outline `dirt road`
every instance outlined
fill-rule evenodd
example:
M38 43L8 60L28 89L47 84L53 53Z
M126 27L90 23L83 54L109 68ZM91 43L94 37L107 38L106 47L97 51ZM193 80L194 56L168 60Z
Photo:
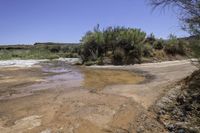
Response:
M0 131L3 133L19 133L23 132L32 133L83 133L92 133L111 132L115 133L146 132L166 132L164 128L156 119L154 113L149 110L156 100L160 98L166 90L166 86L172 84L188 75L195 70L195 67L191 65L189 61L176 61L172 62L168 62L136 65L132 66L122 66L118 67L112 66L96 66L85 68L76 68L69 66L67 71L64 70L65 75L61 74L56 74L52 71L46 71L45 65L38 66L34 66L27 68L0 68ZM106 82L107 86L103 84L103 88L96 91L92 91L89 85L93 82L99 82L94 80L95 77L86 75L84 72L90 70L95 70L90 75L96 74L98 77L102 72L94 72L98 69L101 69L104 68L104 76L107 71L106 70L110 69L115 72L111 72L107 75L116 75L111 77L114 80L105 80L101 85ZM89 78L86 86L81 85L82 79L86 79L88 76ZM126 77L133 78L134 82L120 78L114 78L116 77ZM102 77L97 80L102 80L106 77ZM73 78L69 78L70 73L71 74ZM121 81L124 81L119 84L116 84ZM142 76L135 75L137 73ZM65 79L71 80L70 82Z

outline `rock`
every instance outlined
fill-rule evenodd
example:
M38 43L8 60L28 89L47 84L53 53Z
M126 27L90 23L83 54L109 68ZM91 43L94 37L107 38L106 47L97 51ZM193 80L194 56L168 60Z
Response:
M104 58L103 61L103 63L108 65L111 64L112 64L112 60L109 58Z
M157 107L163 110L167 109L166 108L166 105L161 102L159 102L158 104L157 102Z
M42 133L51 133L51 130L49 129L47 129L41 132Z
M184 106L184 110L187 111L192 111L192 107L191 104L187 104L185 105Z
M191 95L192 99L198 100L200 97L199 98L199 93L195 93Z
M189 127L188 131L191 133L199 133L200 131L198 129L191 127Z
M197 74L197 72L196 72L183 84L181 84L179 88L171 89L164 98L161 98L157 103L158 110L157 113L158 113L157 117L165 126L169 131L169 132L178 133L200 133L199 118L200 118L199 114L200 108L200 80L196 80L195 78L196 78L200 79L200 69ZM164 109L165 113L164 115L163 111Z
M78 58L60 58L57 60L62 61L63 61L73 65L77 65L75 64L79 65L77 64L82 64L82 59Z
M200 111L200 107L196 107L198 108L195 110Z
M186 128L186 123L184 122L178 122L175 124L177 128L181 129L182 128Z
M138 128L136 132L139 133L143 133L145 130L146 129L142 126L138 127Z
M169 124L168 126L167 124L167 129L172 132L173 131L175 130L175 126L173 124Z
M179 117L185 117L185 115L184 115L182 111L181 113L181 111L177 109L177 114L175 114Z
M166 112L164 110L160 110L158 113L158 115L164 115Z
M176 101L181 104L181 105L185 103L185 99L186 99L184 95L181 95L177 97Z
M185 133L185 129L178 129L177 133Z
M169 99L170 98L165 97L163 99L162 97L162 102L165 103L171 103L173 101Z

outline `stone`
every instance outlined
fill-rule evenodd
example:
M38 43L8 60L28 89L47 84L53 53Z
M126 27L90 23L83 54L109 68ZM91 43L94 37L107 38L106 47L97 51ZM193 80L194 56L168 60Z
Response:
M185 129L178 129L177 133L185 133Z
M192 127L188 127L190 128L188 129L190 133L199 133L200 131L197 129Z
M168 126L167 124L167 129L172 132L173 130L174 132L175 126L173 124L169 124Z

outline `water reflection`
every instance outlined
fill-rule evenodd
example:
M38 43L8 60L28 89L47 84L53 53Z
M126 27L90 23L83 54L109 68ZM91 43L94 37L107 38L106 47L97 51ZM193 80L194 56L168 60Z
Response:
M87 88L92 89L99 89L104 88L104 87L109 85L124 84L133 84L138 83L144 80L144 78L132 72L120 70L114 70L96 69L87 69L83 70L83 72L84 78L82 84L82 85Z
M46 83L42 83L43 88L44 87L51 86L49 87L59 88L57 87L64 88L83 87L87 89L101 89L108 85L125 84L133 84L138 83L144 80L144 78L134 73L129 71L117 70L96 69L87 68L83 67L79 67L70 65L64 62L57 61L55 62L49 62L43 63L42 67L43 71L49 73L53 73L54 75L48 77L46 81Z

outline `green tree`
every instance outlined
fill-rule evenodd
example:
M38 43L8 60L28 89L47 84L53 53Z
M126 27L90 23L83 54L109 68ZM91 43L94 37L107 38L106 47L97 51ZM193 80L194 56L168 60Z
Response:
M95 60L99 57L102 56L103 52L104 39L103 34L100 30L99 28L99 24L97 27L95 27L93 31L91 31L87 32L85 36L83 37L81 41L83 46L83 54L82 52L84 59L84 60L88 61L88 60L92 59L90 60Z
M200 0L150 0L150 2L153 7L154 8L161 7L163 8L168 6L173 7L178 7L180 12L179 17L180 19L183 23L183 29L188 31L189 32L194 35L200 35Z
M177 54L181 55L185 55L185 45L181 40L177 39L177 37L172 34L169 35L169 40L167 41L165 46L164 49L167 54L176 55Z
M126 64L130 64L139 63L141 60L142 53L141 48L141 44L144 43L147 34L139 29L128 28L122 27L109 27L105 29L101 30L100 29L98 24L92 31L87 32L85 36L84 35L81 41L83 47L82 56L85 61L87 61L91 60L95 61L100 58L102 59L102 58L108 54L106 53L111 51L113 59L113 61L117 64L116 62L120 59L120 61ZM122 57L118 58L120 57L118 56L124 56Z
M193 49L193 53L194 51L196 57L200 59L200 39L200 0L150 0L150 2L154 9L155 8L160 7L164 8L168 6L169 7L174 7L180 9L179 12L180 10L179 18L183 25L182 26L183 30L184 30L188 31L191 35L196 36L196 40L194 45L194 43L190 44L192 45L191 48Z

